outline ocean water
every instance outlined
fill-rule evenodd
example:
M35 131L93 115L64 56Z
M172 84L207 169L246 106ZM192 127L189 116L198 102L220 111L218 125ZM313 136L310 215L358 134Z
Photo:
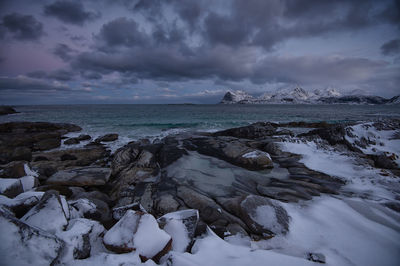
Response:
M215 131L228 128L246 125L258 121L284 122L293 121L306 121L310 122L325 121L329 122L377 120L387 118L400 118L400 105L44 105L42 106L18 106L14 108L21 113L4 116L0 116L0 123L10 121L40 121L74 123L82 127L84 132L96 136L107 133L119 133L122 142L147 137L154 138L185 131Z

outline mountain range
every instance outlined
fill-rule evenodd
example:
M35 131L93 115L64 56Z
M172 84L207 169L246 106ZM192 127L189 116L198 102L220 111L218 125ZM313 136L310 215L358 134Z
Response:
M343 95L334 88L322 89L316 89L312 91L307 91L299 87L295 87L294 89L283 89L279 90L274 93L265 93L258 97L255 97L241 90L231 91L227 91L220 103L223 104L279 104L283 103L304 104L400 104L400 94L389 99L378 96L355 94Z

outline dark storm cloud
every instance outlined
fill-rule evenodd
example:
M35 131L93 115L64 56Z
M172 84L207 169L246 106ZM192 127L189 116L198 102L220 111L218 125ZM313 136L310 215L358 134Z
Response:
M399 54L400 52L400 39L396 39L389 41L385 43L381 46L381 51L383 55L392 55Z
M37 20L34 16L29 15L25 15L17 13L14 13L3 16L1 25L3 28L3 32L9 32L15 39L20 40L38 40L44 33L43 28L43 24Z
M19 76L14 78L8 77L0 77L0 91L9 91L24 92L35 91L44 92L67 91L71 89L64 85L57 83L31 78L29 77Z
M59 70L52 71L50 72L40 71L36 71L28 73L27 76L31 78L40 79L46 79L62 81L69 81L73 79L73 77L77 74L72 71L63 69L59 69Z
M77 51L71 48L67 45L62 43L58 43L53 50L53 54L57 56L66 62L70 61L77 52Z
M100 17L100 12L87 11L84 7L81 2L77 1L68 1L60 0L48 5L44 6L44 11L45 15L52 16L57 18L63 22L82 26L85 22L94 20Z

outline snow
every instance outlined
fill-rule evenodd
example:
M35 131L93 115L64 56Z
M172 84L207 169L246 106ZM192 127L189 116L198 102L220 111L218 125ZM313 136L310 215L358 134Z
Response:
M264 228L269 230L273 232L280 232L283 230L282 226L278 223L275 212L275 209L271 206L266 205L262 205L257 207L254 215L250 213L251 218L256 222L264 227Z
M28 165L29 164L24 164L24 169L27 176L29 176L38 177L40 175L35 171L31 170Z
M24 222L31 226L37 227L54 234L58 231L62 231L66 227L68 223L66 215L64 211L63 206L55 195L51 195L44 203L42 206L37 205L28 211L20 220Z
M28 191L35 187L36 183L36 178L33 176L25 176L18 179L21 181L23 188L24 191Z
M303 258L294 257L268 250L255 250L248 247L240 246L231 244L221 239L208 228L208 232L203 238L196 241L192 249L193 254L185 253L171 252L171 258L173 266L200 266L204 265L213 266L228 265L232 266L255 265L279 265L283 266L288 265L316 265Z
M134 245L133 240L134 236L134 232L136 232L138 226L138 222L141 216L134 211L128 210L122 218L104 235L104 244L116 246L123 245L128 248L134 249Z
M181 252L185 252L187 247L189 244L191 240L188 236L188 232L185 225L184 225L182 221L173 219L168 221L166 225L164 226L163 230L171 236L173 241L172 244L172 250L174 251Z
M345 138L353 145L360 149L363 153L368 154L375 154L384 153L388 155L393 154L397 154L396 162L400 167L400 139L394 139L393 137L396 133L400 135L400 130L377 130L373 125L373 123L363 123L348 127L350 129L352 136L346 135ZM375 144L370 144L365 148L361 147L355 143L362 138L364 138L368 140L377 143Z
M148 214L143 214L140 219L137 230L134 237L134 246L136 247L136 251L147 258L151 258L161 251L167 244L171 238L168 234L159 228L156 219L152 215Z

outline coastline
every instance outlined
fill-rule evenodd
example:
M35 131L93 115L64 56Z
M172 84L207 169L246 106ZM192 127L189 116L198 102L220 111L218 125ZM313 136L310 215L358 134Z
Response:
M310 261L323 261L330 265L347 265L379 260L389 266L398 259L395 250L400 247L399 241L391 238L390 234L399 235L400 202L397 195L400 159L400 121L395 119L378 122L348 123L303 122L281 123L259 122L246 126L214 132L182 132L162 138L136 140L111 151L106 144L118 141L118 136L108 135L98 138L81 134L79 126L68 124L15 122L0 125L2 156L0 216L5 224L28 227L36 226L40 228L39 238L50 232L55 236L53 263L106 263L111 257L123 261L128 258L118 254L127 252L125 242L113 235L123 231L125 219L157 219L158 225L146 231L147 237L167 239L162 247L149 247L153 252L149 253L138 244L134 247L138 252L130 252L129 259L145 261L151 258L158 263L164 264L171 261L178 265L180 261L207 262L208 257L234 263L228 254L237 248L246 255L238 262L254 257L249 250L261 252L259 259L272 262L277 259L284 265L293 263L306 266ZM346 230L355 230L356 234L355 245L362 243L369 247L376 243L376 238L380 236L381 244L372 255L362 254L362 247L356 248L353 254L341 246L346 240ZM45 220L48 213L45 206L52 200L63 203L57 208L67 209L58 227L36 222ZM71 230L78 221L91 229L94 233L88 234L89 244L82 239L71 242L70 236L83 233ZM86 245L86 251L65 254L64 247L55 243L61 243L73 250ZM374 223L379 223L374 236L361 236ZM219 255L212 253L209 245L217 244L224 247ZM326 239L329 229L337 235L336 241ZM325 231L320 235L312 233L315 227ZM363 223L359 228L351 226L355 221ZM325 243L320 247L314 246L323 239ZM309 239L301 239L302 234L309 234ZM10 250L18 248L12 246L4 246ZM321 224L312 219L323 219ZM368 210L373 210L374 215L368 214ZM138 232L131 232L133 239ZM142 254L152 254L149 258ZM25 260L21 254L18 259ZM66 143L72 143L72 149Z

